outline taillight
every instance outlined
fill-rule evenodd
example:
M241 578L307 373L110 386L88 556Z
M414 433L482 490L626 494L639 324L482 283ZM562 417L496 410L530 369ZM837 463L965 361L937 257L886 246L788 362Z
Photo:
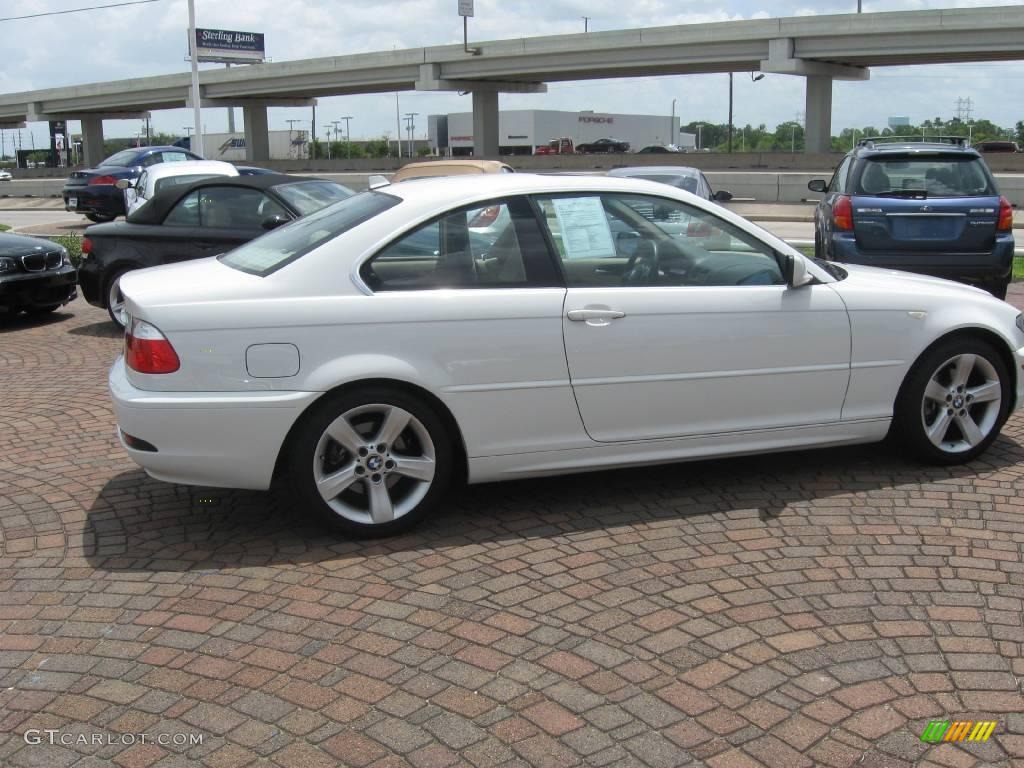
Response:
M997 226L997 231L1007 232L1012 230L1013 222L1013 209L1010 203L1005 196L1000 196L999 203L999 214Z
M140 373L151 374L173 373L179 369L180 361L172 345L157 327L144 321L132 318L126 329L125 342L125 361L129 368Z
M87 255L92 253L92 243L89 237L83 237L81 241L80 247L82 255Z
M470 227L480 228L489 226L494 223L498 216L500 211L500 206L488 206L479 212L468 225Z
M832 212L833 228L842 231L849 231L853 230L853 215L852 202L850 197L846 195L842 195L838 197L833 205Z
M102 176L96 176L89 179L88 184L90 186L94 186L105 185L112 186L116 184L117 180L114 176L104 175Z

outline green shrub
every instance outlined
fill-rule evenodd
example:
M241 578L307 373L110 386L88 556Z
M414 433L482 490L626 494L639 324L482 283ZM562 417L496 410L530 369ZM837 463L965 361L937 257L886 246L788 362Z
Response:
M0 224L0 232L6 231L10 229L10 227L9 226L4 224Z
M65 235L54 236L46 238L63 246L67 250L73 265L77 268L81 262L81 236L76 234L69 234Z

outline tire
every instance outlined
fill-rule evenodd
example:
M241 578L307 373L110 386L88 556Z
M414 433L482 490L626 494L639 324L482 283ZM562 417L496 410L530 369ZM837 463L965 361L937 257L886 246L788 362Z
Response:
M390 536L413 528L435 508L451 480L453 460L452 440L436 411L419 398L398 388L382 386L330 394L303 419L289 441L286 452L289 481L293 493L312 514L336 531L353 537L368 538ZM332 474L337 480L333 487L321 494ZM379 440L383 432L387 432L386 440Z
M816 231L814 239L814 259L825 259L825 255L824 251L819 234Z
M908 374L897 398L889 436L921 460L935 465L951 465L969 462L985 451L995 439L1007 417L1011 398L1010 375L997 349L988 341L967 336L959 336L939 342L922 355Z
M984 284L982 287L990 293L996 298L1005 301L1010 280L997 280Z
M116 215L112 216L108 215L93 213L85 213L86 218L96 223L104 223L113 221L116 217Z
M123 296L120 291L119 287L119 283L122 277L132 269L119 269L109 278L105 285L105 290L106 304L108 313L113 323L124 330L125 324L124 307Z

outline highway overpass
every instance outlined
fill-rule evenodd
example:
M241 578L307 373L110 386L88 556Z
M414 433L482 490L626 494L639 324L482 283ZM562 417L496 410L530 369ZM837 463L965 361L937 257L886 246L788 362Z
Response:
M242 106L250 161L268 159L267 107L312 104L317 97L413 90L430 91L472 91L475 145L480 156L496 156L498 145L498 99L501 92L544 92L546 83L594 79L753 71L800 76L806 79L806 152L821 152L829 149L833 79L868 80L871 67L1024 59L1024 6L811 16L645 28L627 30L475 42L479 55L466 52L460 44L260 64L200 72L203 106ZM68 119L82 121L87 165L102 159L102 119L135 116L153 110L187 106L190 75L184 73L0 95L0 125L7 127L35 120Z

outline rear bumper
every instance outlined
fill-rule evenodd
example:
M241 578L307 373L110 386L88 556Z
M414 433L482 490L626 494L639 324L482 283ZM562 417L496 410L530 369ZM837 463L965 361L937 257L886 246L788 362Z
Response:
M854 236L848 233L834 233L832 237L832 253L834 261L906 271L970 283L985 283L1010 280L1014 251L1014 240L1011 234L997 236L995 246L990 252L979 254L933 251L894 252L886 251L865 251L860 248Z
M77 297L75 268L68 266L45 273L18 273L0 277L0 310L20 310L65 305Z
M119 439L130 457L155 479L181 484L265 490L269 488L280 449L289 430L302 413L321 394L314 392L156 392L137 389L128 381L123 359L119 357L109 373L109 388L117 421ZM155 451L133 449L125 441L125 433L156 447Z
M125 214L124 196L123 191L113 186L84 186L65 187L62 192L65 210L83 213L93 213L113 217ZM72 199L76 202L71 204Z

